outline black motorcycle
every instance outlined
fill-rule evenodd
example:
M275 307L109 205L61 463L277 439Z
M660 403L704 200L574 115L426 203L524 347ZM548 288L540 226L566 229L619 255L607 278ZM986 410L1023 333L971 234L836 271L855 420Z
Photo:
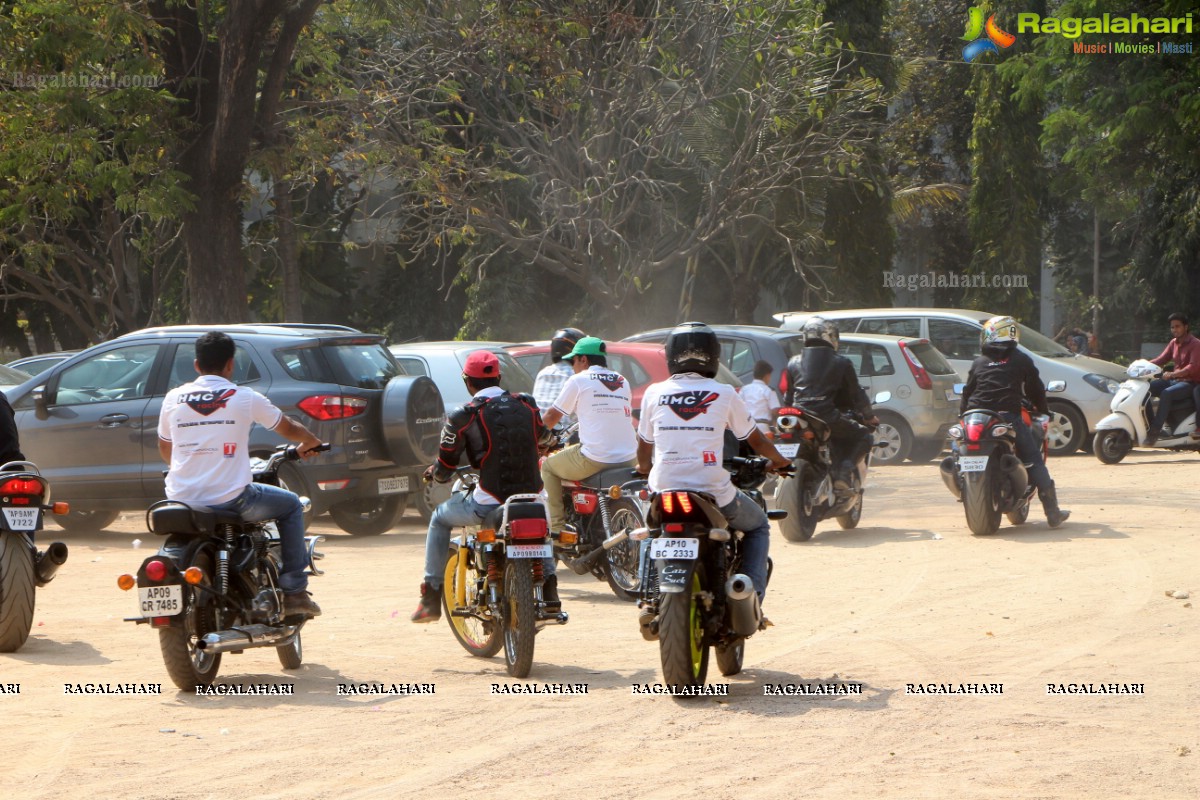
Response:
M690 490L670 489L649 495L648 528L633 532L632 536L643 543L639 590L640 624L643 638L659 642L664 683L678 687L702 687L707 675L710 647L715 649L718 668L726 677L741 672L746 639L759 630L763 620L755 585L741 572L743 532L732 530L711 494ZM759 488L765 480L768 460L760 457L746 458L735 457L723 461L736 486L749 494L766 511ZM767 512L771 520L785 519L786 511L774 510Z
M1015 526L1027 521L1035 488L1029 481L1027 467L1016 454L1016 429L997 413L987 409L973 409L965 412L958 423L950 428L951 452L940 464L940 473L946 486L964 506L967 524L975 535L992 535L999 529L1002 513ZM1048 454L1048 417L1033 418L1025 408L1023 418L1032 429L1044 460Z
M63 542L53 542L42 553L37 550L34 540L37 531L43 528L44 512L50 511L58 516L69 512L68 503L50 503L50 486L32 462L16 461L0 465L0 592L0 652L16 652L26 641L32 628L35 594L35 588L43 587L52 580L60 566L67 561L68 549Z
M126 620L156 628L165 665L174 685L186 691L211 685L216 679L222 654L273 645L284 669L297 669L302 663L301 631L305 617L283 617L284 594L279 586L281 543L275 521L245 522L236 514L168 500L156 503L147 510L147 530L167 538L157 554L146 559L135 576L122 574L117 583L125 591L137 587L140 615ZM277 485L280 465L300 458L295 446L280 446L266 461L252 468L254 482ZM310 575L320 575L315 562L324 557L314 549L324 536L307 536ZM316 451L327 451L330 445L321 445Z

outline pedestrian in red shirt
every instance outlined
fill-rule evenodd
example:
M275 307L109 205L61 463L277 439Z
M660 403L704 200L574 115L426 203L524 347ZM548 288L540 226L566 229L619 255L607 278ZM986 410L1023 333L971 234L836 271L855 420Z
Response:
M1160 398L1159 407L1151 423L1145 444L1152 446L1161 434L1162 427L1174 403L1191 394L1196 408L1200 409L1200 339L1191 335L1187 316L1179 312L1171 314L1168 318L1173 339L1159 356L1150 361L1161 367L1173 363L1173 369L1162 372L1162 377L1151 382L1150 388L1151 394ZM1200 429L1191 433L1194 438L1200 438Z

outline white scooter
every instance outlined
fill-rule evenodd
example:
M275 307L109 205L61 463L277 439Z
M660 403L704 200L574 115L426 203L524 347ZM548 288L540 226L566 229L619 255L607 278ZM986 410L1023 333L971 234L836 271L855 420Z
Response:
M1093 448L1094 453L1103 464L1114 464L1120 462L1132 448L1145 440L1153 414L1150 393L1150 381L1162 374L1162 368L1143 358L1131 363L1127 369L1128 379L1121 384L1110 405L1112 412L1097 424ZM1195 429L1196 414L1188 397L1189 402L1181 402L1172 410L1154 447L1160 449L1200 451L1200 440L1190 438L1190 432Z

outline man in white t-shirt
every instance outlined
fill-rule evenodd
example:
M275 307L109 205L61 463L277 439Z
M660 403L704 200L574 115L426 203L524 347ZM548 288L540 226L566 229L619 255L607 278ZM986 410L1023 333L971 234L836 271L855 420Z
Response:
M771 427L775 416L774 412L781 406L774 390L770 387L769 382L773 371L770 363L760 360L755 363L753 370L754 380L741 388L739 392L758 428L768 438L772 438Z
M639 473L648 474L649 487L656 492L668 489L683 489L710 493L733 528L744 532L742 570L752 581L761 602L766 591L770 525L767 515L754 500L733 485L730 475L723 467L724 433L727 428L740 440L745 440L755 452L771 460L771 471L789 467L791 462L783 457L758 429L736 389L714 380L719 362L720 346L716 335L704 324L691 322L676 326L665 343L670 379L650 385L643 396L638 432L637 460Z
M305 458L322 442L305 427L286 416L260 393L232 383L236 345L228 335L213 330L195 341L197 379L169 391L164 400L158 423L159 453L169 466L166 482L167 499L239 514L246 521L276 520L281 540L282 562L279 582L284 594L284 616L317 616L322 612L307 592L307 561L302 508L296 494L278 487L252 482L248 448L250 431L255 422L300 445L297 452Z
M637 447L632 417L632 394L628 380L607 365L606 345L600 338L584 336L562 360L571 364L574 374L566 383L549 410L542 415L546 428L553 428L564 416L576 415L579 421L579 443L569 446L549 457L542 465L541 473L547 494L552 530L560 531L565 521L562 480L581 480L613 466L633 466Z

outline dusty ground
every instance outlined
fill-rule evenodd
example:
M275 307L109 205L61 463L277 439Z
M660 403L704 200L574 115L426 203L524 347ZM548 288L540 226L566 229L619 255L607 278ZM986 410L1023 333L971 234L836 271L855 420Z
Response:
M351 538L324 523L327 574L312 583L326 614L304 630L306 666L292 674L281 671L273 649L225 656L221 678L228 683L295 683L294 697L198 697L176 692L167 679L153 631L121 621L135 603L114 585L117 574L135 569L153 544L135 516L124 517L117 530L71 540L71 559L53 584L39 592L33 637L17 655L0 655L0 684L20 684L20 694L0 694L6 756L0 769L0 794L7 797L220 797L313 798L617 796L633 798L946 797L1200 798L1200 706L1197 555L1198 456L1155 452L1106 468L1088 454L1054 460L1051 465L1072 520L1054 532L1042 520L986 538L973 537L932 464L876 470L859 530L847 533L826 522L807 546L772 540L776 570L766 609L777 626L749 641L745 673L728 680L729 697L685 700L632 694L631 685L660 681L657 646L640 639L632 606L616 601L598 581L571 575L562 579L571 624L539 634L531 683L587 683L581 696L503 696L490 694L492 683L506 683L502 659L476 660L458 646L445 623L417 627L408 622L420 580L424 535L414 516L393 533L372 539ZM861 696L764 697L764 685L811 683L835 678L864 684ZM338 697L336 683L434 683L430 696ZM64 683L163 683L162 696L81 696L64 694ZM906 693L907 684L1002 683L1003 695L938 696ZM1047 683L1144 684L1145 695L1047 695ZM1191 590L1196 600L1167 598L1174 589Z

